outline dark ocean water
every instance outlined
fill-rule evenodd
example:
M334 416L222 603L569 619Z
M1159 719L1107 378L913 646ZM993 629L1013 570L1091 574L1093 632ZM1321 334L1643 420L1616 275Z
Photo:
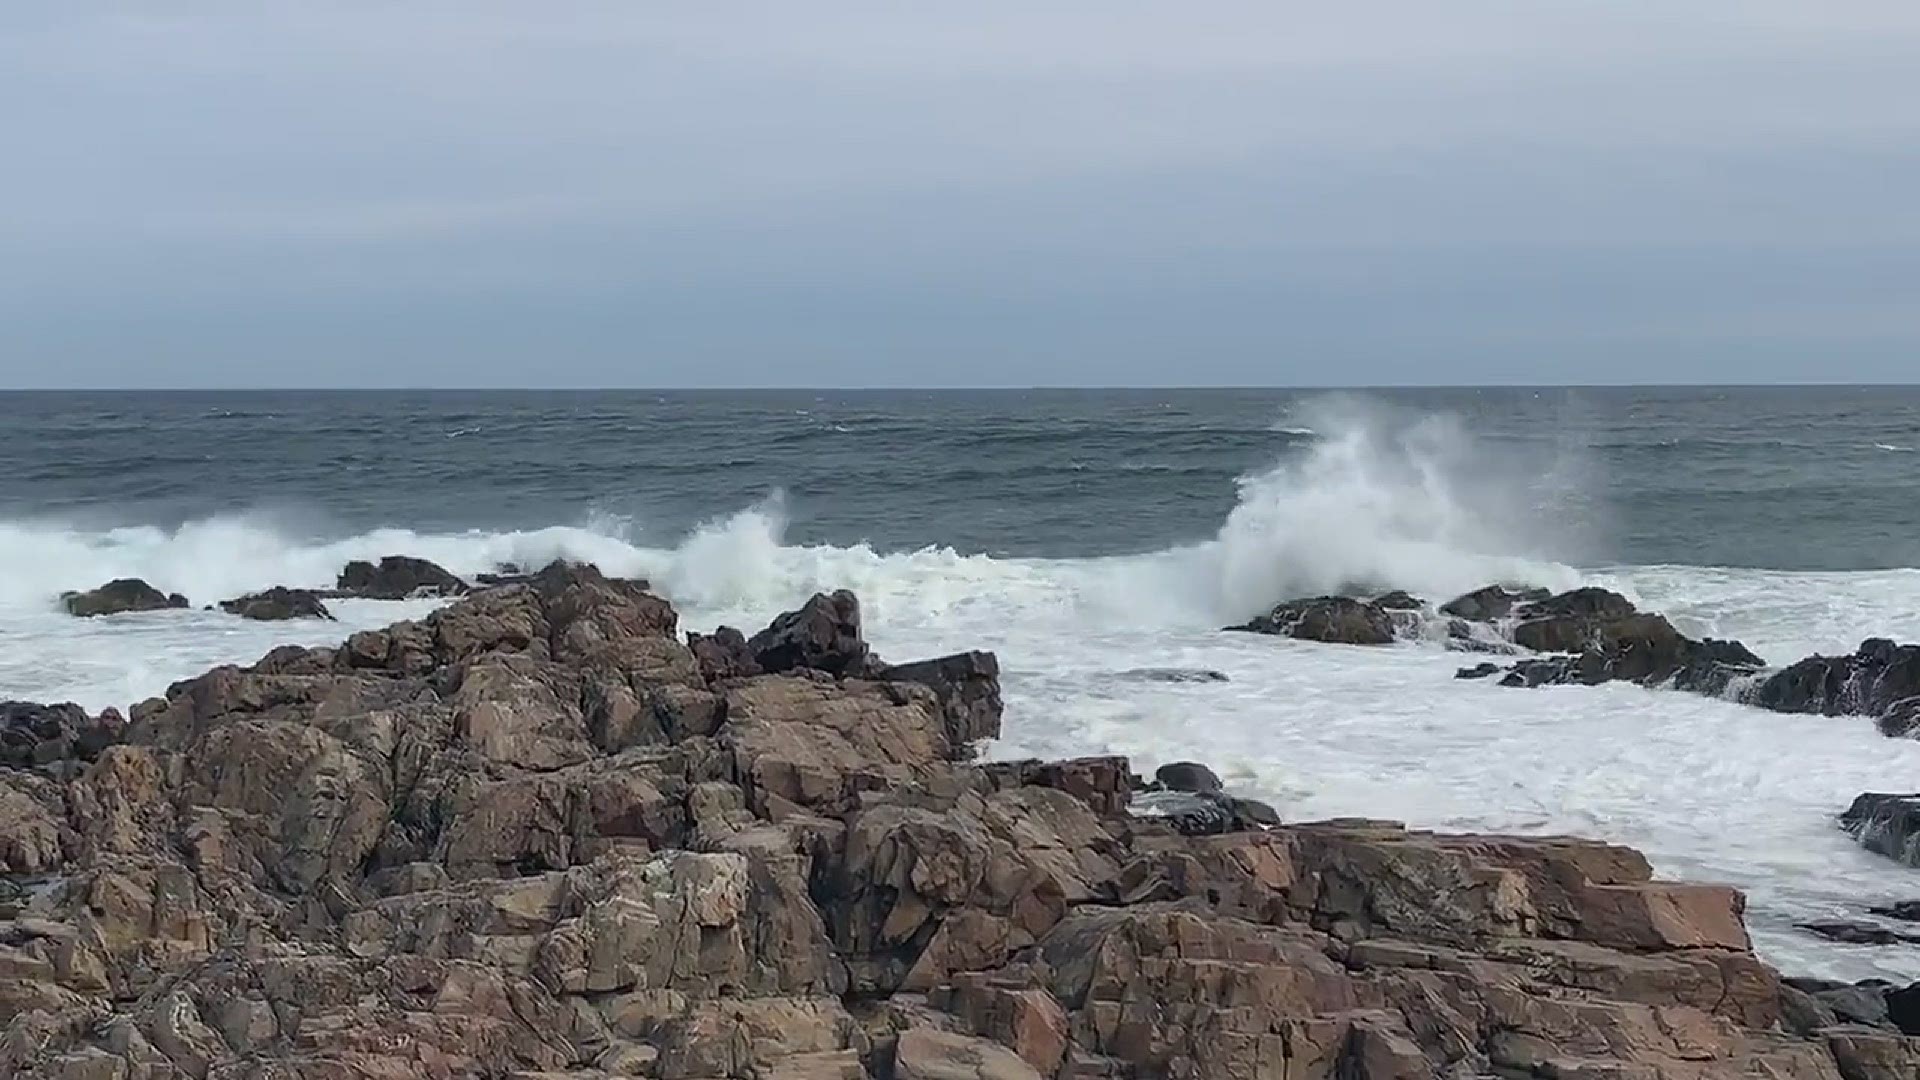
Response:
M321 538L395 525L421 530L496 530L615 521L636 542L667 543L697 524L784 492L790 540L904 550L940 545L966 553L1068 557L1151 551L1210 536L1237 501L1236 479L1307 453L1345 421L1323 414L1363 412L1394 433L1440 415L1487 485L1525 496L1468 512L1532 514L1552 536L1553 556L1588 564L1675 564L1835 570L1920 566L1920 388L1405 389L1341 395L1264 390L906 392L313 392L0 394L0 520L51 519L94 527L179 524L235 511L270 511ZM1461 483L1456 460L1445 482Z

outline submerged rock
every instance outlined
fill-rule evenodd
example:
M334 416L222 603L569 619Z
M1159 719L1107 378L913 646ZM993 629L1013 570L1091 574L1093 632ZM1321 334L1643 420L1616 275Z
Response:
M1840 824L1868 850L1911 866L1920 866L1920 794L1899 794L1867 793L1859 796L1840 817Z
M381 558L377 564L365 561L349 562L337 577L336 588L340 595L368 599L397 600L418 597L453 597L466 594L469 590L467 583L444 568L428 560L408 556L390 555Z
M1238 798L1216 790L1185 791L1181 789L1141 792L1132 801L1129 810L1135 817L1162 820L1179 833L1189 836L1204 836L1273 827L1280 824L1279 815L1269 805L1254 800Z
M1361 645L1386 645L1396 641L1395 622L1388 610L1374 603L1341 596L1325 596L1287 602L1245 624L1228 628L1232 630L1273 635L1326 643Z
M140 578L115 579L95 589L83 592L68 592L61 595L62 604L70 614L81 617L93 617L133 612L187 608L190 602L181 594L164 594Z
M279 621L306 618L329 620L334 618L318 593L310 590L275 587L264 591L221 602L218 607L224 611L247 619L263 621Z
M1870 913L1877 916L1904 921L1920 922L1920 899L1900 902L1889 905L1868 908Z
M1390 611L1416 611L1425 608L1425 602L1403 590L1395 590L1374 598L1371 602L1377 607Z
M1798 928L1814 934L1827 940L1847 944L1879 946L1920 943L1920 935L1907 934L1869 924L1839 920L1820 920L1796 924Z
M1469 667L1463 667L1456 670L1455 678L1462 680L1484 679L1499 674L1504 670L1501 665L1491 662L1485 662Z
M1174 668L1152 667L1130 669L1116 673L1116 677L1135 681L1173 683L1223 683L1231 680L1227 674L1218 670L1201 668Z

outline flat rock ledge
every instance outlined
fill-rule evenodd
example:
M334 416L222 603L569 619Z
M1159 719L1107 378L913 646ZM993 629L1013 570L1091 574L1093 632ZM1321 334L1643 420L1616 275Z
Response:
M893 667L866 653L849 596L822 597L754 641L734 632L683 642L672 607L639 586L574 565L475 593L426 619L353 635L335 649L278 648L254 666L217 668L133 709L116 742L65 758L83 718L20 714L39 734L0 776L0 1075L64 1080L640 1076L674 1080L1273 1078L1295 1080L1529 1077L1589 1080L1911 1080L1920 1074L1920 1041L1898 1032L1897 1009L1851 1008L1790 986L1751 953L1736 891L1655 881L1637 852L1592 841L1437 835L1369 821L1284 824L1196 838L1127 811L1139 784L1122 758L975 764L967 744L999 732L997 667L987 653Z

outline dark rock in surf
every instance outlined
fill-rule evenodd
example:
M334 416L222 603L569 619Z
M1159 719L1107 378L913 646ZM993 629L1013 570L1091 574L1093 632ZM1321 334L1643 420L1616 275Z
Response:
M1243 625L1227 628L1234 631L1251 632L1333 644L1384 645L1395 642L1395 622L1390 612L1373 603L1342 596L1326 596L1287 602Z
M1868 850L1911 866L1920 866L1920 794L1865 793L1859 796L1839 818L1840 824Z
M1868 639L1853 655L1836 657L1814 656L1797 662L1760 682L1746 697L1750 703L1778 712L1847 715L1886 716L1896 731L1903 733L1912 729L1920 695L1920 645L1898 645L1887 639Z
M1516 606L1522 603L1546 600L1551 594L1548 590L1537 588L1510 590L1500 585L1492 585L1461 596L1441 606L1439 610L1443 614L1478 622L1488 622L1506 618L1513 613Z
M1503 669L1498 663L1484 662L1474 666L1459 668L1455 674L1455 679L1466 680L1483 679L1501 673Z
M1371 602L1377 607L1391 611L1416 611L1425 607L1424 601L1402 590L1396 590L1374 598Z
M23 769L41 767L64 761L90 762L108 747L120 741L126 723L117 710L107 709L97 716L90 716L79 706L71 703L48 705L29 702L0 701L0 766Z
M1503 685L1529 687L1558 684L1598 685L1613 680L1710 694L1721 694L1737 680L1764 669L1764 661L1738 642L1692 639L1681 633L1663 616L1638 612L1626 598L1605 590L1588 588L1530 602L1515 608L1521 620L1511 631L1515 644L1535 652L1564 654L1520 661L1502 681Z
M1905 934L1882 927L1842 920L1820 920L1796 924L1797 928L1808 932L1827 940L1843 944L1881 946L1920 943L1920 935Z
M1195 793L1221 792L1224 787L1222 780L1206 765L1194 762L1175 762L1160 766L1155 773L1155 782L1162 790Z
M1893 1028L1888 1012L1886 997L1893 985L1882 980L1869 980L1855 984L1808 978L1790 978L1782 980L1783 989L1788 995L1805 994L1819 1011L1826 1014L1803 1026L1808 1032L1840 1022L1883 1028Z
M396 600L420 597L457 597L471 591L467 583L441 566L427 560L407 556L391 555L382 558L377 564L365 561L350 562L337 577L336 588L339 595L367 599Z
M745 678L763 674L763 670L753 654L742 631L728 626L720 626L711 635L688 631L686 640L704 678L711 684L729 679Z
M1271 807L1255 800L1237 798L1217 791L1184 791L1165 790L1145 792L1135 796L1128 811L1137 818L1162 821L1183 835L1202 836L1269 828L1280 824L1279 814Z
M83 592L68 592L61 595L62 604L70 614L81 617L93 617L133 612L175 609L183 609L189 606L187 598L179 594L164 594L140 578L115 579L95 589Z
M1915 983L1903 988L1886 991L1885 998L1890 1024L1903 1034L1911 1036L1920 1035L1920 983Z
M330 620L334 618L316 591L275 587L264 591L221 602L218 606L223 611L247 619L261 621L279 621L308 618Z
M1885 906L1878 906L1869 908L1870 913L1877 916L1904 921L1920 922L1920 900L1908 900Z
M822 671L835 676L861 676L866 674L870 648L863 638L859 603L855 594L843 589L832 594L815 594L800 609L777 616L769 626L749 639L748 646L760 668L767 673L781 673L802 669Z
M1171 683L1222 683L1231 681L1226 673L1212 669L1196 668L1138 668L1119 672L1116 677L1133 681Z

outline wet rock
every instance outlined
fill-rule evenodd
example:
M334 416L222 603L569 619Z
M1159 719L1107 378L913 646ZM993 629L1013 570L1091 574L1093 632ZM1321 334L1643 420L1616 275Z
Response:
M1279 815L1273 808L1259 801L1234 797L1216 790L1163 790L1145 792L1135 796L1128 810L1135 817L1163 821L1184 836L1203 836L1271 827L1280 824Z
M275 587L264 591L220 602L219 609L246 619L264 621L279 621L306 618L332 620L333 616L317 593L310 590Z
M1160 788L1169 791L1200 793L1221 792L1224 788L1223 781L1206 765L1194 762L1173 762L1161 766L1155 771L1154 778Z
M1133 681L1168 683L1222 683L1231 681L1226 673L1214 669L1196 668L1156 668L1137 668L1118 672L1116 677Z
M1886 946L1907 943L1920 943L1920 935L1903 934L1883 927L1842 920L1821 920L1796 924L1798 928L1828 940L1846 944L1877 946Z
M1229 629L1326 643L1360 645L1387 645L1395 641L1395 623L1391 614L1376 604L1342 596L1327 596L1288 602L1249 622Z
M1859 796L1840 817L1840 824L1868 850L1911 866L1920 866L1920 794L1865 793Z
M63 606L70 614L81 617L94 617L124 613L185 608L189 606L188 600L180 594L164 594L140 578L115 579L91 591L63 593L61 598Z
M800 669L817 670L833 675L864 675L870 650L863 638L859 602L853 593L843 590L830 594L815 594L799 610L779 615L768 628L753 636L747 644L759 666L767 673L782 673Z
M1877 916L1905 921L1920 922L1920 900L1900 901L1892 905L1871 907L1870 913Z
M1376 606L1387 611L1417 611L1425 608L1425 602L1403 590L1397 590L1375 597L1371 602Z
M395 600L419 597L454 597L466 594L470 589L464 581L441 566L424 559L390 554L376 562L350 561L337 577L336 588L340 595L370 599Z
M1831 1015L1827 1023L1840 1022L1859 1024L1875 1027L1892 1027L1887 1008L1886 996L1892 985L1883 981L1871 981L1854 984L1812 979L1795 978L1783 980L1788 987L1806 994Z
M1764 667L1764 661L1736 641L1696 640L1683 635L1663 616L1637 612L1624 596L1588 587L1516 606L1519 621L1511 630L1514 643L1531 651L1562 655L1523 660L1512 667L1502 685L1525 687L1570 683L1585 685L1622 681L1707 694L1722 694L1738 680L1754 675Z
M42 705L28 702L0 701L0 766L26 769L67 761L91 762L104 750L119 740L124 730L124 720L116 710L110 709L92 717L75 704Z
M1477 622L1497 621L1509 617L1519 604L1547 600L1551 595L1550 590L1535 588L1513 590L1494 584L1454 599L1441 606L1439 610L1442 614Z
M1903 988L1889 990L1885 997L1889 1022L1902 1033L1911 1036L1920 1036L1920 983L1915 983ZM1920 1066L1920 1051L1910 1051L1913 1055L1915 1065Z
M1485 662L1469 667L1463 667L1456 670L1455 679L1466 680L1483 679L1499 674L1504 670L1501 665L1491 662Z
M1887 639L1868 639L1853 655L1838 657L1811 656L1771 675L1750 689L1742 699L1772 711L1829 715L1858 715L1876 717L1884 734L1909 737L1920 724L1920 645L1898 645Z

